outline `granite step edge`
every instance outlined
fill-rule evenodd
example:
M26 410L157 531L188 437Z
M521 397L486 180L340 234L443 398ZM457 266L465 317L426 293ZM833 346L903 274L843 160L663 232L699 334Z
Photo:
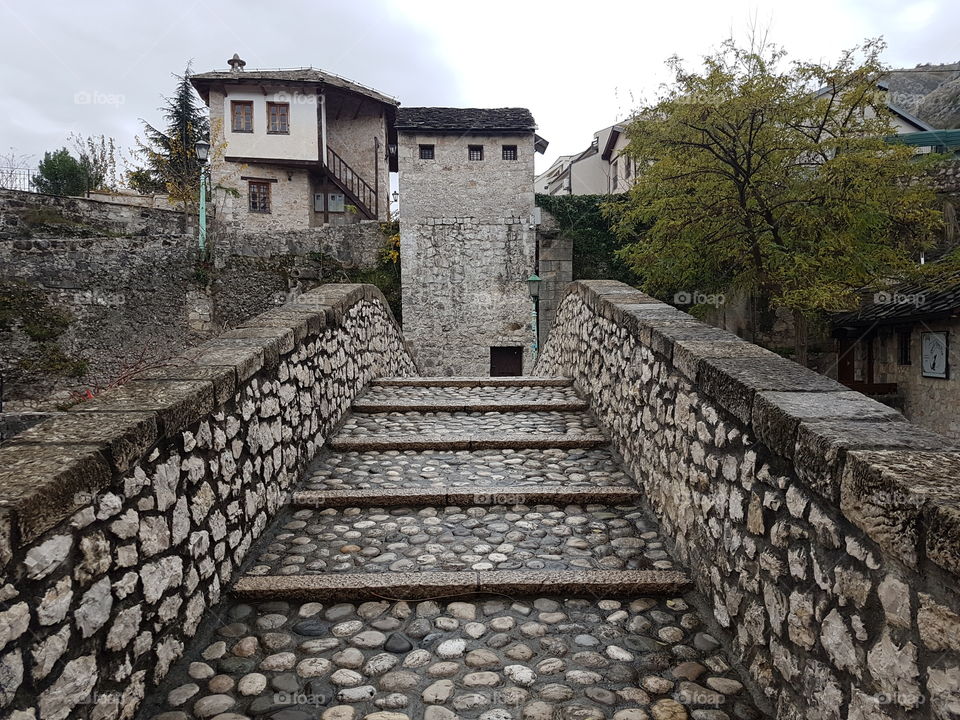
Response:
M589 410L588 402L580 400L512 401L439 401L426 399L408 400L376 400L359 398L352 404L352 411L359 413L445 412L540 412L559 411L572 412Z
M437 376L426 376L422 377L385 377L372 380L371 384L375 386L412 387L567 387L573 386L572 379L568 377L526 376L500 377L459 377Z
M361 437L351 436L333 437L327 445L333 450L365 451L388 450L468 450L491 449L554 449L593 448L606 446L610 443L603 435L591 433L577 435L522 433L492 433L472 435L421 435L417 436L380 434Z
M420 600L483 594L541 595L547 587L551 593L567 596L621 596L676 595L692 589L692 582L686 573L674 570L599 570L521 571L489 571L353 573L302 575L241 576L232 586L231 593L235 598L252 602L274 600L326 601L372 599L401 600Z
M485 488L428 487L418 488L386 488L331 490L296 490L291 496L290 505L297 507L356 507L400 505L449 506L559 504L574 504L583 503L606 504L636 503L643 496L638 489L627 486L606 486L602 487L551 485L545 484L533 486L501 486Z

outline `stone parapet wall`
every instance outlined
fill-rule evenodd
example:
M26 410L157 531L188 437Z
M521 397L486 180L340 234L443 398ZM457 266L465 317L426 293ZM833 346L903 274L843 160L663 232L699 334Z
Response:
M135 236L151 235L155 236L178 235L187 231L196 232L196 220L194 216L185 217L181 211L157 207L143 207L122 202L72 197L64 197L16 190L0 189L0 238L16 238L38 233L49 236L50 232L85 236L108 233L116 235Z
M349 409L352 399L375 377L416 372L387 304L377 289L366 285L326 285L251 320L190 352L176 363L144 373L133 381L28 429L0 449L0 710L9 718L118 720L133 717L143 696L162 679L194 633L204 612L215 604L288 490Z
M581 281L570 286L535 374L572 376L650 500L680 561L686 563L749 680L775 707L779 719L868 720L957 717L960 706L960 454L952 441L912 425L894 411L834 382L615 281Z
M56 342L64 351L87 362L87 372L80 378L36 370L24 373L20 368L34 356L38 346L17 329L0 333L0 370L6 378L4 410L52 410L69 400L69 392L108 386L141 365L156 363L272 307L319 283L324 264L331 260L356 268L374 268L385 239L377 222L290 231L231 234L217 238L211 262L202 262L194 235L153 235L138 237L0 238L0 289L14 284L23 291L39 290L49 306L38 313L66 312L70 321Z

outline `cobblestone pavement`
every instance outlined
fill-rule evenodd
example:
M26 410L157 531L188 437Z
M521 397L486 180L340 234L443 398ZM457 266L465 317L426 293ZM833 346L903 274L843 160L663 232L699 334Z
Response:
M593 448L585 437L578 448L443 450L443 438L464 434L599 435L589 412L541 411L504 412L357 413L346 421L339 435L390 439L421 435L441 438L431 449L323 452L307 473L291 504L282 508L249 556L234 595L209 614L191 647L142 710L141 720L704 720L754 720L761 717L721 649L682 594L690 581L674 567L655 524L638 505L610 503L609 491L636 489L609 448ZM375 387L364 397L419 400L555 401L576 398L570 387ZM449 570L474 572L473 590L427 580ZM407 602L389 598L372 577L388 573L391 591L425 599L443 589L444 597ZM337 600L318 602L316 581L331 578ZM595 570L618 571L617 583L588 579ZM434 499L452 497L469 493L472 506L457 506ZM403 494L425 489L419 506ZM556 500L576 488L576 505ZM527 572L528 583L508 585ZM519 586L534 595L510 595ZM476 596L477 587L500 594ZM524 491L537 498L525 504Z
M385 434L390 435L444 435L451 436L482 433L527 433L575 435L598 430L596 423L590 415L580 412L549 411L545 412L490 412L480 413L458 412L406 412L357 414L348 419L340 430L340 435L351 437Z
M376 602L335 604L271 602L253 606L237 602L227 607L221 622L211 629L171 677L153 720L272 718L279 720L406 720L451 720L455 718L551 720L598 720L751 719L759 717L712 636L703 630L699 618L682 598L588 599L533 598L520 600L496 597L447 602Z
M296 511L278 521L279 531L247 572L254 575L341 572L393 572L533 569L537 570L604 569L672 569L672 564L652 525L638 508L627 506L536 506L532 508L519 505L511 507L357 508Z
M324 453L309 470L303 489L320 490L462 487L537 486L558 484L567 487L633 486L633 480L621 470L608 448L580 449L445 451L387 451Z
M544 402L559 401L576 402L581 400L571 387L525 387L521 386L507 387L380 387L374 386L362 395L362 400L385 403L396 401L453 402L483 402L487 403Z

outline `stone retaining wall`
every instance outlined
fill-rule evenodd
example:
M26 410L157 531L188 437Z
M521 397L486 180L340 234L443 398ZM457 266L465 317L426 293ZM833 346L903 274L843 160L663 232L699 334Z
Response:
M196 630L204 611L217 603L252 543L264 529L289 488L334 429L358 393L373 377L408 374L415 369L388 307L377 289L364 285L326 285L244 323L167 366L147 372L134 381L31 428L0 449L0 705L6 718L43 720L132 718L143 696L161 680Z
M949 440L907 423L900 414L830 380L614 281L584 281L571 284L536 372L572 376L648 496L679 559L686 564L728 638L730 649L782 720L883 720L887 718L955 718L960 712L960 502L960 454Z

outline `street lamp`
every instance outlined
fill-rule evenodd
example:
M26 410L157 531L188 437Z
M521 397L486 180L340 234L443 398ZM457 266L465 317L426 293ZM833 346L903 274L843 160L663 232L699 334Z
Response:
M200 140L195 143L195 151L197 159L200 164L200 195L199 200L198 235L199 247L201 256L205 255L206 251L206 177L205 170L211 144L203 140Z
M536 362L539 350L538 302L539 298L541 278L535 273L527 279L528 288L532 303L531 327L533 332L532 358L533 362Z

